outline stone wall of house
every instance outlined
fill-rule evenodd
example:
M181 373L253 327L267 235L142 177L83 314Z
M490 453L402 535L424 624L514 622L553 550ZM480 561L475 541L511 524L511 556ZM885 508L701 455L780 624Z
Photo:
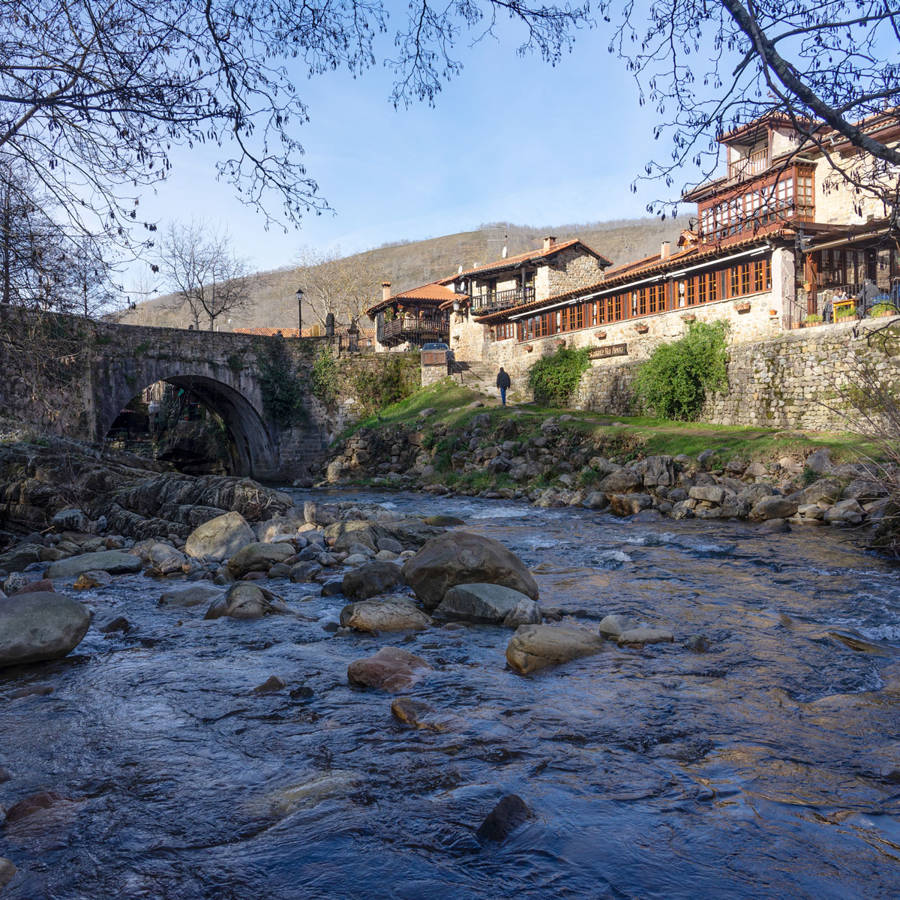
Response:
M552 258L549 266L546 267L548 286L548 296L553 296L596 283L602 280L603 274L598 262L594 257L580 249L575 247L563 251ZM541 300L542 296L539 292L536 296Z
M845 178L835 171L831 161L824 157L818 161L814 176L815 204L815 220L822 223L837 224L861 224L871 217L878 219L886 216L884 205L879 199L866 193L855 191ZM848 170L852 177L857 177L868 184L874 181L870 160L866 161L859 155L849 157L838 156L838 163ZM895 180L895 175L889 175L885 183L887 187Z
M728 370L729 392L708 399L701 415L701 420L720 424L820 430L847 428L849 423L841 411L846 409L839 396L842 388L855 381L857 360L867 357L874 360L887 379L900 379L900 356L884 352L880 338L871 333L886 323L883 319L869 322L821 326L788 332L770 340L732 345ZM639 363L635 360L591 367L583 377L574 406L614 415L637 414L633 386Z

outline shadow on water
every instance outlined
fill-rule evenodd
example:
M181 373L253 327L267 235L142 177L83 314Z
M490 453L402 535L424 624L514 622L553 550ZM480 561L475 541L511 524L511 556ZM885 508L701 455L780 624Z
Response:
M735 523L631 523L580 510L539 510L516 503L357 494L350 498L403 512L459 514L470 529L501 539L535 569L545 605L562 607L569 622L590 627L610 611L674 629L676 642L639 649L615 649L525 679L503 665L509 631L493 627L435 628L414 637L333 634L322 628L340 614L341 598L321 598L316 585L272 585L314 622L275 617L255 622L202 619L203 609L159 609L160 583L131 575L88 595L97 623L124 614L135 628L108 637L93 628L71 659L0 673L0 762L13 776L0 790L3 805L49 789L66 798L36 820L6 824L0 848L21 870L4 895L13 898L477 897L894 897L900 894L900 725L897 662L900 651L900 587L896 570L829 529L769 536ZM444 731L412 731L391 718L389 694L352 690L345 679L348 662L389 643L426 657L436 671L411 692L445 713ZM501 845L480 848L473 832L500 797L511 792L523 797L536 815ZM273 673L287 682L272 695L252 692ZM691 652L683 643L697 633L709 639L708 652Z

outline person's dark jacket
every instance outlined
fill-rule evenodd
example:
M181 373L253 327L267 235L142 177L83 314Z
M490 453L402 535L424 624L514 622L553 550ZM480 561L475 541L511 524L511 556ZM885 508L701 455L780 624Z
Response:
M501 370L497 375L496 384L497 387L503 389L509 389L511 382L509 375L505 370Z

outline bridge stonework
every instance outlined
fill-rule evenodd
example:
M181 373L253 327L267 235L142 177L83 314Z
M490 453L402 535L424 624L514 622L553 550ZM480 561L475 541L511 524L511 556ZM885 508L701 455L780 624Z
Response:
M130 400L154 382L163 381L184 388L223 419L232 439L234 472L266 480L291 480L304 477L322 456L333 438L354 419L358 405L349 392L328 409L313 395L311 374L317 351L328 340L265 338L240 334L111 324L64 316L46 316L0 307L0 413L9 420L33 426L40 431L97 443L102 443L115 419ZM272 341L280 341L301 389L302 411L295 424L279 423L267 407L261 372ZM354 367L369 369L381 360L341 359L342 374L349 385Z

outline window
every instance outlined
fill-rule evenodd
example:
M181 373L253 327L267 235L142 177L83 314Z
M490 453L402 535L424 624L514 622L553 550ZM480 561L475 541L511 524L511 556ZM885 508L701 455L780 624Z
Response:
M494 339L499 341L509 339L515 337L515 323L509 322L505 322L494 326Z

